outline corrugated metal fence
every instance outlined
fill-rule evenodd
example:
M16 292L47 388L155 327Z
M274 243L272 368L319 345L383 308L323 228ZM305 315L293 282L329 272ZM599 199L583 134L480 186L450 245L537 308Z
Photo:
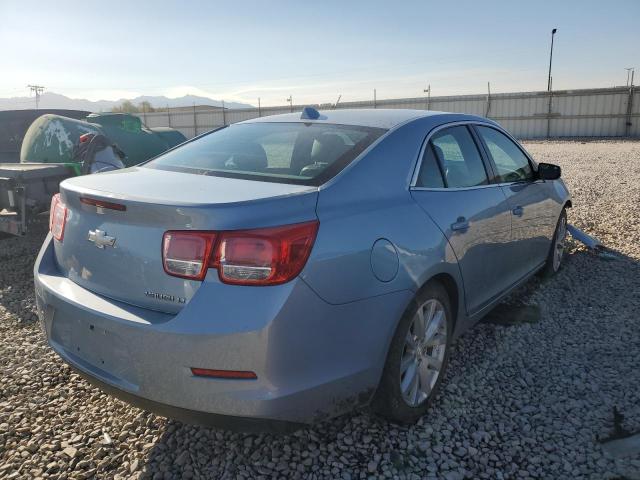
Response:
M640 92L639 88L617 87L606 89L589 89L546 92L532 92L412 98L340 103L336 105L319 106L324 109L367 108L407 108L466 113L489 117L497 121L519 138L576 137L640 137ZM304 105L274 107L201 111L195 108L191 111L174 111L139 114L148 127L170 126L181 131L189 138L221 126L258 117L297 111L301 111Z

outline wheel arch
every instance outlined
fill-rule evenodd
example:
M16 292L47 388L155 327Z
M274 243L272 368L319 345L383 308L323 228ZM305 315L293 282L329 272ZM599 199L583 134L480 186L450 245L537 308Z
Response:
M430 283L437 282L443 286L449 298L452 311L454 330L457 328L460 296L458 286L456 281L449 273L442 272L431 277L425 282L421 288L421 290Z
M389 338L384 357L384 362L375 388L371 397L370 396L374 410L378 410L381 406L379 394L382 381L385 375L387 360L389 356L393 340L397 333L400 323L410 309L415 307L419 299L420 294L429 286L435 284L439 284L445 291L449 299L450 303L453 325L452 340L456 335L457 330L458 332L460 306L464 299L464 291L457 278L450 273L443 271L439 271L430 275L415 292L408 303L401 317L396 324L392 334ZM464 308L461 313L464 314Z
M465 311L461 304L464 300L464 292L462 287L451 273L442 271L430 275L422 283L415 293L410 299L402 311L402 316L395 321L387 342L385 349L385 359L393 337L403 316L406 315L407 311L414 306L417 299L421 292L429 285L435 282L439 283L445 290L449 298L452 310L454 333L454 338L458 332L458 327L460 323L460 312L464 315Z

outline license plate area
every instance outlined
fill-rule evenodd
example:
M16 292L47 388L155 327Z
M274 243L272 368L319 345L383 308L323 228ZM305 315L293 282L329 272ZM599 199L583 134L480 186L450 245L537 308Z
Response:
M116 379L130 383L136 383L135 367L126 343L119 334L90 319L81 318L71 315L66 315L60 311L56 311L53 317L51 332L51 340L60 346L71 356L81 360L83 364L91 365L98 372L103 372Z

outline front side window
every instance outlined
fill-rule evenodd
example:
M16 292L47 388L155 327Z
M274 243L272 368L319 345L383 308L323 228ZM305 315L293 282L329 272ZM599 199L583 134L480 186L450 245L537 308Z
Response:
M502 133L495 129L489 127L477 126L478 132L484 141L487 147L497 169L498 178L500 182L514 182L531 180L533 177L533 171L528 159L522 151L512 140Z
M163 154L144 165L144 167L206 175L308 185L321 185L339 172L387 130L358 126L312 123L283 123L257 122L233 125L211 133Z
M488 177L482 159L475 143L466 126L456 126L439 131L433 135L430 141L431 146L441 168L446 186L450 188L457 188L470 187L488 184Z

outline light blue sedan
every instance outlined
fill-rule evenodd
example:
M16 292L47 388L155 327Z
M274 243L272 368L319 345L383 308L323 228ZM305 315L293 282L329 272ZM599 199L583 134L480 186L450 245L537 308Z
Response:
M49 234L38 257L34 273L39 316L51 347L82 375L120 398L159 414L188 421L245 429L292 428L366 405L395 422L414 422L424 414L444 375L452 340L479 320L510 291L539 271L548 276L560 269L566 232L566 209L572 203L557 166L535 162L513 137L492 121L471 115L405 110L333 110L322 113L308 107L300 114L278 115L246 121L200 136L137 167L66 180L52 202Z

